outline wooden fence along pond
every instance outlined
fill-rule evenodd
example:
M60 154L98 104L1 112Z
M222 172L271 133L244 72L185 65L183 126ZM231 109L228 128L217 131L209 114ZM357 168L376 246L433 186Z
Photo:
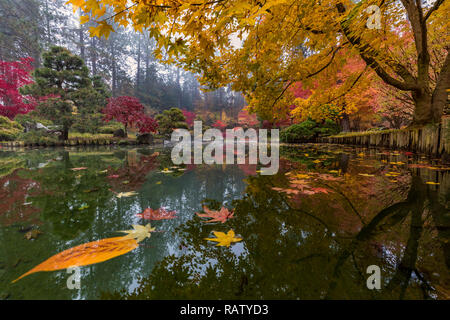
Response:
M396 130L391 132L370 132L349 134L344 136L320 137L318 142L326 143L358 145L370 147L380 147L392 149L397 149L420 153L442 158L448 162L450 159L450 116L444 116L441 125L430 126L421 128L413 129Z

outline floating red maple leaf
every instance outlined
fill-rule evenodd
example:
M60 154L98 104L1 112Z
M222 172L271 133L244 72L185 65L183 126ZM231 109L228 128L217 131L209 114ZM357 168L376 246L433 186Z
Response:
M218 211L212 210L203 205L203 211L205 212L204 214L200 213L195 213L198 214L196 215L200 217L213 218L211 219L203 222L207 223L212 222L220 222L225 223L228 219L233 218L234 214L234 210L231 210L231 211L224 207L223 207Z
M176 215L176 211L167 211L167 210L163 208L155 209L147 208L140 214L135 215L143 219L151 220L155 220L172 219L176 218L175 213Z

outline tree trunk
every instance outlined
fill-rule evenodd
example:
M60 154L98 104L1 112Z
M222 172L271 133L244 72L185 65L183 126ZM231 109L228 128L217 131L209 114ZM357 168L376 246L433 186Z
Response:
M95 37L92 37L91 44L91 55L92 73L93 75L97 75L97 53L96 42Z
M139 92L140 87L140 83L141 61L141 37L139 33L138 44L137 59L137 63L136 82L136 93Z
M343 132L349 132L350 130L350 122L348 114L345 112L344 111L343 116L340 122L341 128Z
M68 139L69 129L67 128L63 128L62 132L61 133L63 134L61 134L59 139L63 141L69 140Z
M432 122L433 117L431 106L431 96L425 93L413 92L412 95L415 104L413 120L413 125L421 126Z

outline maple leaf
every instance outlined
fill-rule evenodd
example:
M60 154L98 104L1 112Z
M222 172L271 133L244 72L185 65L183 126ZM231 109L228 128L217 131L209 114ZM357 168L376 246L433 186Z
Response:
M328 194L333 191L330 190L325 188L319 187L315 187L317 188L311 188L311 192L312 191L315 193L323 193Z
M143 219L151 220L155 220L172 219L176 218L175 213L176 215L176 211L167 211L167 210L163 208L156 209L146 208L142 213L135 215Z
M133 191L129 191L131 192L121 192L117 194L116 195L117 198L128 197L132 196L137 195L137 192Z
M213 231L213 235L214 234L216 238L205 238L205 240L218 242L219 243L215 246L224 246L228 247L234 242L238 242L242 240L242 238L239 238L235 237L235 235L234 231L230 229L227 234L226 234L222 232Z
M211 218L213 219L206 221L202 221L207 223L212 222L220 222L225 223L228 219L233 218L234 212L234 210L231 210L231 211L224 207L223 207L218 211L212 210L203 205L203 209L205 213L206 214L199 213L195 213L200 217L204 217Z
M374 177L374 175L372 174L359 173L357 174L363 176L368 177Z
M143 241L146 237L150 238L151 234L151 232L155 232L155 228L152 228L150 223L144 226L142 225L132 225L133 229L129 230L117 231L122 233L126 233L128 234L122 238L127 239L134 239L138 242L139 242Z
M307 174L298 174L297 173L296 178L301 179L307 179L311 177Z
M53 271L78 266L84 266L94 264L105 261L124 254L135 249L139 246L137 240L128 238L126 237L121 237L107 238L83 244L63 251L51 257L11 282L13 283L30 274L43 271Z
M88 168L86 167L78 167L76 168L71 168L72 171L76 171L85 170Z

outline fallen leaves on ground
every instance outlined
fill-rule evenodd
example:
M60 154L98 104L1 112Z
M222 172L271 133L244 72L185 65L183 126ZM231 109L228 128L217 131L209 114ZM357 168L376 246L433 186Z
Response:
M142 213L135 215L143 219L151 220L155 220L172 219L176 218L175 213L176 215L176 211L167 211L167 210L163 208L155 209L147 208Z
M196 213L198 217L213 218L207 221L202 221L207 223L214 222L220 222L225 223L228 219L233 218L234 214L234 210L230 210L224 207L221 208L220 211L212 210L205 206L203 206L204 214L200 213Z
M242 240L242 238L239 238L235 237L235 235L234 231L230 229L226 235L224 232L220 232L214 231L213 232L216 238L205 238L205 240L218 242L216 246L223 246L230 247L231 243L238 242Z

